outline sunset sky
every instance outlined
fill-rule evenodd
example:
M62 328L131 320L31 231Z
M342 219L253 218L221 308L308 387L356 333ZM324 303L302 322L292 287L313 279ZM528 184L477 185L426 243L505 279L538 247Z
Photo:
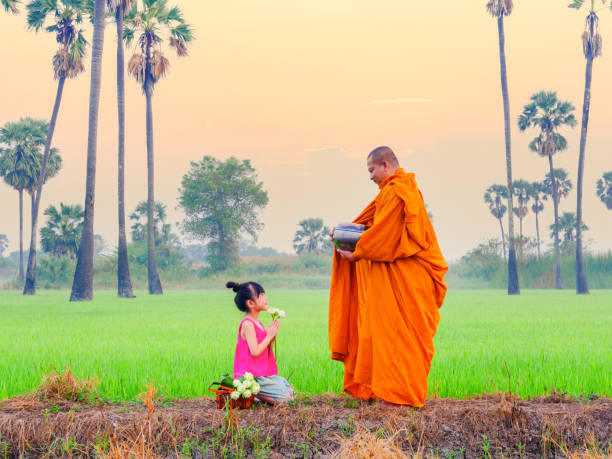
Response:
M339 0L245 1L169 0L181 7L196 35L188 56L180 59L166 47L172 65L168 77L157 84L153 102L154 111L157 199L167 204L171 223L181 222L182 214L176 207L180 181L192 162L207 154L223 159L231 156L251 160L271 199L260 217L265 225L257 244L292 253L292 240L300 219L319 216L329 225L353 219L377 193L377 187L369 181L364 158L375 146L388 145L396 151L405 170L414 171L431 213L442 249L448 260L455 260L487 238L500 236L498 224L483 201L484 190L493 183L505 183L505 160L496 21L485 12L486 1L442 2ZM585 64L580 41L586 12L566 8L568 0L516 0L514 13L505 20L511 113L514 178L542 180L549 167L546 160L527 150L535 131L520 133L515 122L531 94L548 89L576 105L576 118L581 119ZM50 62L57 45L52 34L27 32L23 5L19 16L0 13L3 70L0 74L0 125L27 116L49 119L56 89ZM603 57L595 61L584 187L584 220L590 229L585 236L591 251L612 250L612 214L597 198L594 185L603 172L612 170L612 55L612 11L600 11L600 29L603 36ZM62 172L44 187L41 209L60 202L84 204L90 61L86 73L66 83L53 145L59 149L64 160ZM115 28L109 25L105 34L94 230L112 246L116 245L116 200L117 150ZM145 101L136 82L127 79L126 203L129 214L146 195ZM11 239L9 251L18 249L18 194L2 182L0 231ZM554 157L555 166L567 169L575 188L580 128L562 130L570 147ZM547 201L540 229L546 245L550 243L548 226L552 223L552 204ZM576 196L574 192L560 204L560 212L575 212ZM535 236L534 217L530 211L524 224L525 235ZM26 206L24 226L29 228L29 202ZM25 247L29 244L29 229L25 231Z

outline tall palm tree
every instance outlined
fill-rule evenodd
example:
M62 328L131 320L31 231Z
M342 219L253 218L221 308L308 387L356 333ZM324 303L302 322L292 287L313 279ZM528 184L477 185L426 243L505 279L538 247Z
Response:
M532 182L530 185L530 195L534 202L531 208L535 216L536 229L537 243L538 259L541 258L541 244L539 227L538 214L542 212L544 208L543 201L547 200L548 195L545 190L543 183L539 182Z
M48 220L46 226L41 229L41 244L43 250L56 256L68 255L71 259L76 258L80 238L82 230L84 214L81 205L66 205L60 202L60 210L52 205L45 210L44 215L48 216Z
M132 10L135 4L134 0L107 0L107 7L109 12L114 14L117 34L117 96L118 118L118 255L117 278L118 297L123 298L134 298L129 267L126 234L125 215L125 91L124 48L123 44L124 28L124 15Z
M549 160L549 170L552 177L553 171L553 155L567 148L567 140L558 131L560 127L565 126L574 127L577 123L573 112L575 108L570 102L558 100L556 92L539 91L530 98L531 102L525 105L523 111L518 120L518 125L521 132L532 126L538 130L538 134L529 144L530 150ZM556 272L555 283L557 289L563 289L560 266L560 254L558 233L555 237ZM558 225L558 205L556 181L552 181L552 189L555 224Z
M0 130L0 144L6 146L1 150L0 163L0 172L6 183L18 191L19 199L19 261L18 282L22 283L24 279L23 238L23 192L31 187L31 182L36 173L36 154L39 148L44 144L46 132L48 125L45 121L27 117L15 122L7 122Z
M105 0L95 0L93 22L92 59L90 88L87 157L86 184L83 229L81 238L70 300L75 301L90 301L93 297L93 268L94 246L94 234L93 230L95 185L98 119L101 79L102 55L104 38L105 18Z
M154 150L152 98L155 84L166 75L169 69L169 61L162 52L162 30L169 34L168 43L174 49L179 57L187 55L187 44L192 40L193 36L190 26L185 22L181 11L178 7L168 8L167 0L143 0L143 10L133 12L126 20L124 34L129 44L138 33L137 44L139 48L133 55L128 64L128 72L141 86L146 99L146 128L147 150L148 192L148 232L147 236L148 250L148 285L150 294L163 294L158 272L155 251L154 226Z
M518 205L513 210L514 214L519 218L519 233L521 240L523 237L523 220L527 214L529 209L528 205L531 198L531 184L523 179L513 181L513 190L517 197Z
M579 156L578 166L577 189L576 234L576 292L579 294L588 294L589 292L583 259L582 236L582 190L585 153L590 109L591 93L592 69L594 59L601 56L602 42L602 38L599 33L598 24L599 19L595 9L595 0L590 0L590 10L586 18L585 25L585 29L582 36L583 52L586 59L585 82ZM569 7L579 9L585 3L589 3L584 0L573 0ZM609 0L602 0L602 4L607 4Z
M0 0L0 3L5 10L5 11L14 14L18 14L19 10L17 6L19 4L19 0Z
M297 254L305 252L310 253L323 251L328 245L330 229L324 226L323 220L319 218L310 218L300 221L298 224L300 228L298 230L295 234L293 242L293 246Z
M597 182L597 195L600 199L606 206L608 210L612 210L612 170L603 174L601 178Z
M46 32L54 33L58 45L58 49L53 58L53 65L54 77L58 82L55 100L46 138L40 177L33 198L34 206L32 210L32 230L24 294L35 294L37 233L39 208L43 185L50 153L52 140L61 102L64 86L66 80L75 78L84 71L83 60L86 54L88 43L78 25L82 23L84 14L87 9L87 0L32 0L27 6L27 20L28 28L38 31L43 28L48 19L52 23L44 28Z
M506 186L494 184L490 186L486 191L484 195L484 201L488 204L491 214L499 221L503 247L504 259L505 261L507 258L505 237L502 220L508 208L503 204L502 200L507 198L508 190Z
M131 228L131 234L133 242L145 240L148 234L148 201L140 201L134 211L129 218L134 222ZM167 214L166 211L166 205L159 201L155 201L154 224L155 245L160 246L161 244L169 242L171 231L171 224L166 223Z
M572 189L573 185L566 170L562 168L554 168L554 175L555 179L554 184L551 178L553 176L549 173L547 173L544 180L543 185L545 192L554 199L555 198L558 205L562 199L567 197ZM556 198L553 195L553 190L556 186Z
M505 52L504 16L511 15L513 8L513 0L489 0L486 6L487 10L492 17L497 19L500 65L500 71L502 95L504 114L504 126L507 180L507 208L512 210L514 206L513 202L511 148L510 113ZM508 264L508 294L520 294L516 256L514 241L514 224L513 213L511 210L508 214L509 245Z

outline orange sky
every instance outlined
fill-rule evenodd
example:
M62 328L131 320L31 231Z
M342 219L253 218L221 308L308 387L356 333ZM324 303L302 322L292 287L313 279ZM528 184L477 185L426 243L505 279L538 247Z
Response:
M271 199L261 216L265 226L257 244L288 251L300 219L320 216L328 225L352 219L376 195L377 188L368 180L364 156L381 143L393 147L405 169L415 171L446 257L455 260L487 237L499 237L498 223L489 213L482 198L486 186L506 180L496 21L486 14L484 1L454 2L427 2L344 0L210 2L206 0L183 0L180 4L197 37L184 60L171 55L171 74L157 85L154 100L157 199L167 203L171 222L183 219L176 207L179 182L191 162L205 155L251 159ZM581 117L585 62L580 41L585 13L569 9L559 0L515 1L515 11L506 21L507 51L513 137L514 177L540 181L547 171L547 161L528 151L527 145L535 133L519 134L515 121L530 95L539 90L553 90L576 106L576 117ZM26 32L24 15L12 16L1 13L0 28L3 62L9 63L0 74L0 125L26 115L49 119L55 91L50 62L56 46L51 34ZM594 194L595 183L604 171L612 170L610 122L612 118L612 61L607 53L612 12L600 12L605 54L594 64L593 93L585 174L584 215L592 250L612 250L612 215ZM64 158L64 170L44 188L42 210L52 203L84 203L89 76L88 72L66 85L54 142ZM99 134L95 229L113 246L116 242L116 136L115 29L106 28ZM146 163L144 99L135 81L127 80L127 207L130 212L146 195ZM17 193L4 184L0 186L1 215L0 232L9 236L12 251L17 248ZM579 128L564 130L570 148L555 157L556 165L567 169L575 185ZM574 192L560 205L560 211L576 211ZM533 214L525 220L525 234L535 236ZM552 205L544 211L544 228L552 222Z

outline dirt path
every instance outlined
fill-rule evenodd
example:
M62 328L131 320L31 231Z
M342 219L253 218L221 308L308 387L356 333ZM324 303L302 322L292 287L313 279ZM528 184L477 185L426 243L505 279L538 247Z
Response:
M429 399L424 409L390 408L374 403L360 402L341 396L318 396L302 400L291 406L256 406L249 410L218 411L212 399L176 400L169 404L86 404L63 401L45 402L33 396L0 401L0 457L41 457L98 455L109 457L199 457L315 457L336 455L343 457L399 457L403 455L434 457L552 457L572 455L576 457L609 457L612 453L612 399L602 399L579 401L556 395L526 401L502 394L467 400Z

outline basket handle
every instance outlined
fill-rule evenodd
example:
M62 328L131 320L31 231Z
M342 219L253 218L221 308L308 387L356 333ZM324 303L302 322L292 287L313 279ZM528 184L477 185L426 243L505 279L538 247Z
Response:
M226 386L224 386L219 382L213 382L209 385L208 390L217 394L225 394L233 392L236 388L230 388ZM216 385L220 388L219 389L215 389L211 387L215 385Z

